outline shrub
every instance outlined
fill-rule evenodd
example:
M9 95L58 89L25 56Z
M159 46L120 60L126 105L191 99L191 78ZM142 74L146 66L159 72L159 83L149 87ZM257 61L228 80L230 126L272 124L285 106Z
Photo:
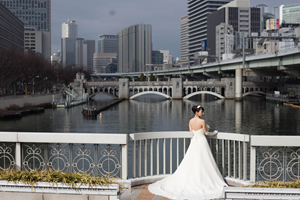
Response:
M140 81L145 81L145 78L143 72L140 76Z
M112 177L111 176L99 177L93 177L88 174L71 173L58 171L59 170L47 170L49 171L43 170L44 171L34 170L29 171L21 170L9 169L7 170L0 170L0 180L12 181L12 182L16 183L21 182L26 184L30 184L32 186L36 184L38 183L36 182L46 182L54 184L60 183L64 184L73 188L75 187L77 183L82 184L86 184L90 187L97 185L108 185L113 183L121 185L118 183L114 182Z
M295 180L291 182L285 181L270 181L268 182L266 181L260 184L258 183L251 186L249 187L253 187L270 188L300 188L300 180L298 179Z
M6 108L6 110L11 111L15 111L20 109L20 107L19 106L15 104L11 104L10 106Z

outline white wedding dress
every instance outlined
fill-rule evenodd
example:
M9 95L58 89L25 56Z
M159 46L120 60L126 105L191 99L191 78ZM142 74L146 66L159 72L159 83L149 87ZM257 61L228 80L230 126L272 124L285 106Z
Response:
M222 195L223 188L228 185L224 181L222 176L219 171L212 154L205 135L203 129L197 131L193 131L194 135L192 139L189 147L184 158L177 169L174 174L171 175L166 178L155 183L149 185L148 190L152 193L157 195L166 197L172 199L183 199L196 200L209 199L220 198Z

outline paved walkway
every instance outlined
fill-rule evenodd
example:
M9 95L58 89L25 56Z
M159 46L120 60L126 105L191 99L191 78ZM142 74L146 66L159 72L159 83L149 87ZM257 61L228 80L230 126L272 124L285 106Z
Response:
M140 185L142 186L137 186L132 188L131 196L131 200L169 200L169 199L164 197L158 196L153 194L148 191L148 185Z

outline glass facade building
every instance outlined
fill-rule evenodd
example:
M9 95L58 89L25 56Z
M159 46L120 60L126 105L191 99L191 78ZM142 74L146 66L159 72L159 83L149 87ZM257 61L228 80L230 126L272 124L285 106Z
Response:
M152 64L163 64L163 53L162 53L159 51L152 51Z
M118 34L118 72L122 73L123 72L144 72L146 68L146 64L151 64L152 60L152 26L149 24L139 24L137 25L133 25L118 31L117 36Z
M282 23L287 24L300 24L300 4L296 5L283 6L282 11L282 15L281 13L282 19Z
M20 20L10 11L2 4L0 2L0 48L7 48L16 49L22 51L24 50L24 25L22 21Z
M98 53L117 53L118 44L117 35L101 35L99 36L98 45Z
M51 54L51 0L0 0L1 3L6 7L17 17L24 23L25 29L24 34L25 32L24 39L24 49L34 53L38 53L42 54L45 59L50 60Z
M32 27L36 28L37 31L51 31L51 0L0 0L1 3L5 6L16 16L21 20L24 22L25 27Z
M188 0L188 10L189 42L189 56L190 64L193 64L194 56L195 53L201 51L202 47L202 42L207 40L207 16L211 13L215 12L218 8L225 4L226 4L232 0L200 0L202 1L196 0Z

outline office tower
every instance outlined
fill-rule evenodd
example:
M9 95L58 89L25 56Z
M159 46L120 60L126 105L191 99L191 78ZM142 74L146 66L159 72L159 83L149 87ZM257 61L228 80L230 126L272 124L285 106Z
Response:
M184 66L188 65L188 33L188 15L181 17L181 62L182 66Z
M51 41L50 36L51 38L50 32L38 31L33 27L26 27L24 33L25 31L24 44L24 49L34 53L41 53L45 59L50 60L51 56L50 58L47 56L51 55L50 49L49 46L51 46Z
M91 40L77 39L75 42L75 65L83 67L84 70L91 72L93 72L93 56L95 52L95 40Z
M152 49L152 26L149 24L140 24L136 25L133 25L118 31L118 72L144 72L146 64L151 64L152 58L151 59Z
M117 62L117 53L94 53L93 62L93 72L96 73L113 73L117 71L116 69L114 70L113 68L116 66Z
M69 21L62 23L62 30L61 49L61 53L62 65L63 67L75 65L75 42L77 39L78 31L78 27L75 20L68 20Z
M234 30L232 25L221 23L220 25L216 26L216 39L215 37L216 43L216 57L219 59L217 60L221 60L223 54L227 55L232 54L233 49L234 45Z
M174 56L170 55L169 50L160 50L160 51L163 55L163 63L166 64L172 64L172 62L171 62L173 58L173 57Z
M62 26L62 38L77 38L78 36L78 25L77 25L75 20L72 20L68 19L68 21L63 23Z
M266 20L264 20L265 17L263 16L267 16L268 12L268 6L264 4L260 4L256 6L256 8L260 8L261 9L261 13L263 17L262 16L261 22L262 26L261 24L261 31L259 32L262 32L265 27Z
M8 9L2 4L0 2L0 22L7 22L5 23L0 23L0 48L7 48L14 49L22 51L24 50L24 23L18 18Z
M188 46L189 50L189 54L190 64L193 64L193 58L195 53L201 51L202 49L202 42L206 41L207 39L207 15L214 12L215 11L221 6L231 1L232 0L200 0L202 1L196 0L188 0L188 10L189 42Z
M152 51L152 64L163 64L163 53L162 53L159 51Z
M101 35L99 36L98 45L98 53L117 53L118 48L118 44L117 35Z
M280 6L280 14L281 18L280 21L284 24L300 24L300 4L296 4L298 5L288 5Z
M219 60L223 56L219 54L217 55L216 46L216 27L222 23L233 26L233 32L235 36L235 42L234 49L238 50L242 48L241 41L242 37L241 33L249 35L253 32L259 33L262 30L261 25L262 27L261 21L262 17L261 12L261 8L249 8L250 4L241 4L235 3L238 1L234 1L225 5L220 8L215 12L208 15L207 20L208 25L207 30L207 43L208 51L209 55L213 56L218 56ZM248 6L249 7L239 7L242 6ZM224 52L224 48L223 50L218 52ZM236 7L230 7L234 5Z
M44 58L50 60L51 52L51 0L25 0L27 1L21 0L0 0L0 2L10 10L15 15L21 20L23 21L25 27L26 27L24 40L25 44L25 50L29 50L33 52L40 53L42 54ZM39 35L38 37L32 38L31 39L30 34ZM29 45L34 44L34 46ZM37 50L35 47L38 47Z

